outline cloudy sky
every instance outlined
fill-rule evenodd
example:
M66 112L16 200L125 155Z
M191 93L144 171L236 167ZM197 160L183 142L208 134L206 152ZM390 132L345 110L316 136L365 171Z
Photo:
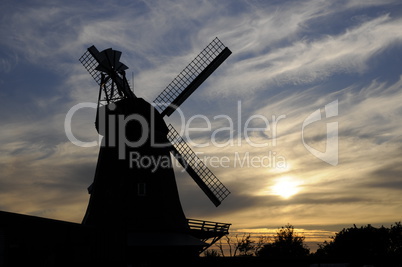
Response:
M0 110L1 114L0 157L0 210L78 222L82 220L89 197L86 188L92 183L99 147L79 147L70 142L66 135L64 125L66 114L75 104L97 101L97 86L77 59L94 43L100 50L112 47L123 52L121 61L130 67L128 76L134 76L134 91L149 102L216 36L234 52L219 69L166 121L175 125L178 130L190 129L188 137L194 149L232 193L218 209L207 199L187 174L176 168L177 179L183 206L187 217L232 223L232 231L262 232L290 223L311 236L326 238L330 233L355 224L389 225L402 219L402 123L402 4L397 0L325 1L117 1L19 1L3 0L0 4ZM72 118L72 131L78 139L88 142L97 140L98 136L93 123L96 112L91 107L76 112Z

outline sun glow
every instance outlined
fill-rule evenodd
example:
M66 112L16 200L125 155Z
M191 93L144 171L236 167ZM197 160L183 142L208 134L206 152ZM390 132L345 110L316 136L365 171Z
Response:
M277 180L277 181L271 188L271 190L272 194L280 196L286 199L287 199L298 193L301 190L298 188L299 184L297 181L290 177L282 177Z

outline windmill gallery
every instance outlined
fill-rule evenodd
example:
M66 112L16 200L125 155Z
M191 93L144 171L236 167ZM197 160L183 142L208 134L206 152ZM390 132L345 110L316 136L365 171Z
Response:
M88 206L81 224L61 221L0 211L0 265L11 266L20 266L24 264L33 264L37 266L74 266L78 263L88 266L126 266L132 264L148 265L169 259L185 261L195 257L228 233L230 224L192 219L186 218L181 205L170 155L171 153L216 207L231 193L209 169L172 126L165 123L163 117L169 116L230 56L231 51L216 37L190 63L156 98L151 104L135 95L126 79L125 72L128 67L120 62L121 52L109 48L100 52L95 46L90 46L79 60L99 85L99 91L95 124L98 133L103 136L93 182L88 188L90 196ZM129 162L133 155L148 158L162 158L166 161L150 161L147 168L138 168ZM132 120L123 127L119 127L114 123L116 118L126 119L134 114L140 119ZM140 145L133 146L119 140L122 135L129 140L143 140ZM150 129L140 126L154 121L155 127Z

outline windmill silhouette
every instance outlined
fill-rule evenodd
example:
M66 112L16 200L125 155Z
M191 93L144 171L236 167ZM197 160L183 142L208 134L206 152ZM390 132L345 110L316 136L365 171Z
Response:
M87 190L91 194L83 224L104 229L109 246L123 247L127 257L133 251L145 252L147 248L164 250L172 254L185 251L198 254L228 233L230 224L189 219L185 217L180 201L170 155L170 152L184 168L215 206L219 206L224 199L231 193L198 157L172 126L165 123L162 117L171 115L227 58L232 52L216 37L190 63L156 98L151 104L135 95L126 79L125 71L129 68L120 62L121 52L109 48L101 52L94 46L89 47L79 60L99 85L98 107L96 118L96 128L103 138L93 183Z

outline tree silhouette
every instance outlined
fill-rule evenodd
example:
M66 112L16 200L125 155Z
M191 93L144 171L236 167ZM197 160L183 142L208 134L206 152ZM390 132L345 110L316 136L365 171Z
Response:
M309 250L304 243L305 236L295 233L293 225L288 224L287 225L279 229L274 237L274 242L266 244L257 252L257 255L261 257L266 257L280 259L296 259L303 258L309 255Z
M206 257L219 257L221 256L219 252L215 249L209 249L203 252L205 258Z
M401 222L398 222L394 224L396 225L391 225L391 228L389 232L390 238L390 254L393 255L402 257L402 226Z
M237 234L229 236L228 235L224 237L224 241L220 240L214 245L220 250L213 252L209 251L215 249L207 249L208 252L203 254L206 256L214 256L217 251L219 257L220 256L225 257L227 253L229 257L246 257L255 256L262 246L266 243L269 238L267 235L262 235L258 237L258 239L252 237L250 233L245 233L242 235Z
M400 222L388 228L383 226L376 228L369 224L366 226L358 227L355 225L350 228L345 228L335 235L330 242L324 242L324 244L320 245L315 255L322 258L341 258L353 260L372 260L402 258L402 226Z
M235 236L225 236L225 238L229 252L229 256L231 257L240 256L251 256L253 255L253 251L255 247L254 243L255 243L251 238L251 234L244 234L240 237L237 233ZM225 256L224 250L224 246L221 239L217 244L218 249L219 248L221 256Z

